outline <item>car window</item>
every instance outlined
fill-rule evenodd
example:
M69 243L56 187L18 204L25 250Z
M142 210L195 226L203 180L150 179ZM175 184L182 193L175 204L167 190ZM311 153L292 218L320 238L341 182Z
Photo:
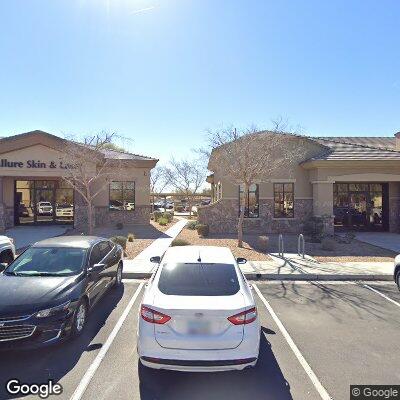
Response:
M100 247L100 243L97 243L92 249L90 256L90 265L92 266L95 264L99 263L102 259L103 257L101 256Z
M240 287L235 267L231 264L218 264L196 263L194 264L189 263L185 264L164 264L161 271L158 286L161 292L168 295L197 296L221 296L234 295L239 291Z
M102 259L111 251L110 246L108 241L104 241L104 242L99 243L99 247L101 258Z
M24 252L12 263L8 267L5 272L7 274L28 275L32 276L37 275L72 275L80 273L83 268L83 263L86 253L86 249L77 248L55 247L31 247Z

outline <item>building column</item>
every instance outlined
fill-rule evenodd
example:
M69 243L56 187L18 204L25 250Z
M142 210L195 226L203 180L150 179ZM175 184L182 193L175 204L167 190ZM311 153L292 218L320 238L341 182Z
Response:
M6 227L6 212L7 212L3 199L3 177L0 177L0 232L4 232Z
M333 182L329 181L312 181L313 187L313 214L314 216L323 218L325 226L324 231L328 234L334 234L334 227L333 220L334 222L333 209Z
M388 207L389 231L395 233L400 233L400 182L389 182L389 191Z

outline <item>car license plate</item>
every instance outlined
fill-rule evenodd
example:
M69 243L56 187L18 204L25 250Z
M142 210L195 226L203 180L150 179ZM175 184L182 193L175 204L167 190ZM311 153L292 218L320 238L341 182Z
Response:
M209 334L210 332L210 328L209 321L201 320L193 320L188 322L188 333L191 334L196 335L200 335Z

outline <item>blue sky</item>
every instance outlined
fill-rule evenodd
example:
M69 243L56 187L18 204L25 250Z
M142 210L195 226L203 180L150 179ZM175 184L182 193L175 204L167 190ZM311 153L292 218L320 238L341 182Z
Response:
M205 129L231 124L241 128L255 122L261 128L270 126L271 119L282 116L312 135L390 136L400 129L400 2L396 0L370 1L351 1L186 0L1 0L0 8L0 136L40 129L59 135L92 133L104 129L116 131L134 141L129 146L132 151L167 159L172 155L187 156L191 148L202 145Z

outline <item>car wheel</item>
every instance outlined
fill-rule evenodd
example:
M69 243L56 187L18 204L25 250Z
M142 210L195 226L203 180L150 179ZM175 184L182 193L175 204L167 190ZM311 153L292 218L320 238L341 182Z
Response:
M81 300L78 305L76 309L74 314L71 332L71 337L76 337L80 335L83 331L86 324L88 309L87 304L85 300Z
M398 287L399 291L400 289L400 268L397 273L396 279L396 283Z
M122 282L123 267L120 263L117 269L115 280L115 282L114 286L117 287L121 286Z

